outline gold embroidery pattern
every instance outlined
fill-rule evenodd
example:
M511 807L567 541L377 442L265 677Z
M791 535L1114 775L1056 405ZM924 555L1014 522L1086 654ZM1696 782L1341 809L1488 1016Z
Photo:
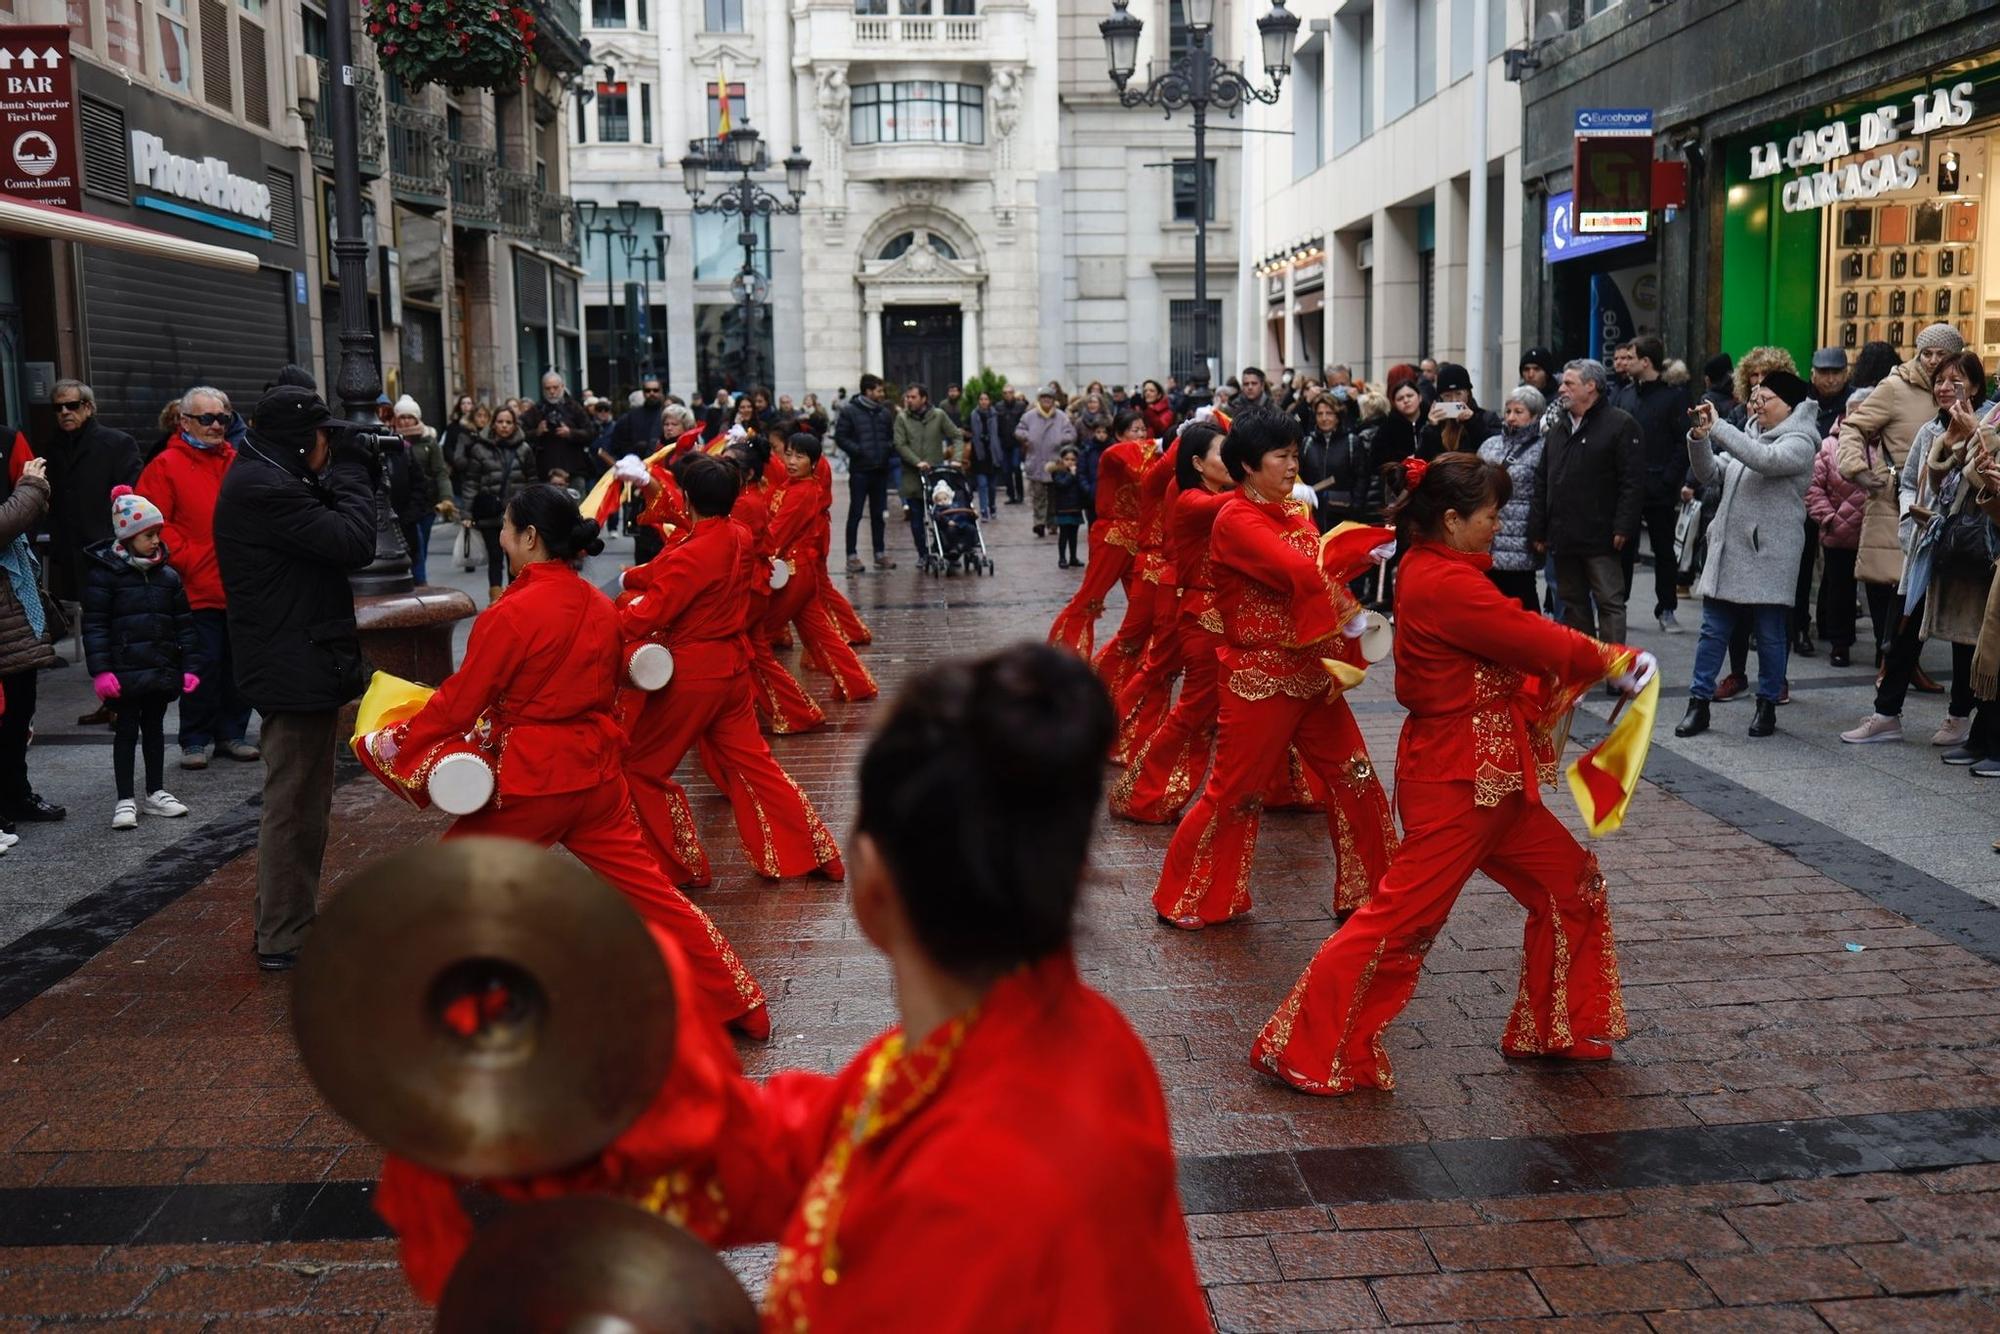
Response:
M763 806L751 784L746 782L741 784L745 798L750 802L760 832L761 850L745 849L751 853L755 868L760 876L770 879L781 879L780 866L770 825Z
M1219 636L1224 633L1223 619L1219 611L1212 605L1197 612L1193 618L1202 629Z
M1594 854L1586 853L1586 860L1579 874L1579 896L1594 912L1589 930L1598 934L1600 982L1605 989L1606 1030L1601 1036L1613 1039L1629 1037L1629 1022L1622 998L1622 983L1618 966L1615 941L1609 908L1607 883Z
M1360 1013L1386 949L1387 941L1385 936L1378 943L1358 978L1348 1006L1324 1088L1344 1093L1355 1087L1354 1077L1346 1069L1348 1046ZM1376 1056L1379 1087L1387 1090L1393 1089L1394 1085L1378 1035L1370 1043Z
M709 1235L716 1235L729 1223L731 1216L720 1182L711 1177L699 1185L687 1171L676 1171L654 1179L641 1194L631 1197L639 1206L675 1225Z
M1257 1055L1262 1066L1273 1073L1279 1073L1279 1056L1288 1046L1308 988L1311 972L1310 964L1299 978L1285 1000L1267 1022L1256 1043Z
M1217 804L1197 841L1193 854L1188 878L1171 916L1177 918L1189 915L1198 907L1207 886L1211 883L1213 874L1212 846L1225 814Z
M700 879L708 869L707 858L683 791L676 787L668 792L667 799L673 831L675 856Z
M818 866L828 868L839 861L840 853L835 841L813 804L790 774L780 769L781 773L797 798L800 810L806 824L811 844Z
M1257 665L1245 665L1232 670L1227 681L1228 688L1240 698L1250 701L1262 701L1281 694L1294 699L1311 700L1325 696L1331 690L1332 680L1324 670L1316 665L1309 669L1274 674Z

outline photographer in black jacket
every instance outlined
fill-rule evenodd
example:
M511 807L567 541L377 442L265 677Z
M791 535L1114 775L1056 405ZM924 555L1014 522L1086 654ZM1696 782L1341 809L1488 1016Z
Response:
M1687 472L1685 440L1692 401L1685 384L1673 384L1661 377L1669 362L1663 340L1649 333L1631 341L1631 381L1612 395L1612 405L1624 411L1638 425L1646 463L1641 518L1654 557L1655 619L1661 630L1672 635L1682 632L1676 617L1678 569L1673 553L1680 490ZM1621 550L1624 590L1629 602L1638 552L1636 540Z
M215 510L214 531L239 691L261 714L261 749L266 771L258 849L255 944L261 968L290 969L316 915L316 902L330 818L339 709L363 692L363 666L348 572L368 565L375 553L374 445L358 428L335 418L312 389L281 384L258 401L244 446L225 475Z

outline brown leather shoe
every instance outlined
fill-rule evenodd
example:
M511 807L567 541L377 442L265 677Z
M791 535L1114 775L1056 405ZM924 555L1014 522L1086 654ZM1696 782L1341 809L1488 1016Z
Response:
M1713 698L1713 702L1724 702L1740 695L1748 688L1748 681L1744 675L1732 673L1724 676L1717 686Z
M1921 693L1932 694L1940 694L1945 693L1945 687L1929 677L1922 667L1918 665L1913 670L1911 678L1911 687Z
M78 726L115 725L117 716L115 710L108 704L102 704L93 712L78 717L77 722Z

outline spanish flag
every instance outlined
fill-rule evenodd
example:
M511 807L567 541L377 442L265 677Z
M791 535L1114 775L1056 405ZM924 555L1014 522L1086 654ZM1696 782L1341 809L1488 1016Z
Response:
M1620 827L1643 770L1656 717L1661 677L1656 669L1654 677L1626 708L1607 737L1570 764L1566 771L1571 791L1591 835L1600 837Z
M369 685L357 708L354 735L355 739L405 721L416 716L435 692L433 688L409 681L379 670L373 674Z

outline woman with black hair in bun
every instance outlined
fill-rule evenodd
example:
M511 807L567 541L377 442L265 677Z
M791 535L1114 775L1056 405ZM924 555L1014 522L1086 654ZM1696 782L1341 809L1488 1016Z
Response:
M1546 807L1538 789L1556 780L1556 727L1578 698L1602 680L1635 694L1658 668L1650 654L1594 640L1530 612L1490 582L1491 548L1512 483L1506 468L1465 453L1398 464L1402 494L1390 507L1404 555L1396 590L1395 683L1398 700L1408 710L1397 753L1397 799L1404 837L1369 901L1327 941L1253 1044L1251 1064L1304 1092L1329 1096L1395 1085L1381 1034L1412 996L1425 953L1442 929L1459 892L1475 870L1487 873L1527 909L1519 992L1501 1040L1503 1054L1600 1062L1627 1032L1604 880L1596 860Z
M514 1199L586 1190L630 1197L721 1247L778 1242L762 1308L765 1330L1087 1330L1099 1334L1183 1334L1211 1329L1176 1191L1173 1148L1160 1083L1143 1043L1111 1003L1083 982L1072 953L1073 928L1113 725L1109 700L1087 665L1067 650L1023 644L979 660L943 662L908 683L863 757L852 869L852 910L862 934L889 958L901 1022L866 1045L839 1075L790 1070L751 1082L701 1033L682 1036L661 1098L601 1156L554 1176L485 1184ZM401 1235L404 1265L420 1295L432 1300L471 1232L450 1182L398 1162L376 1198Z
M581 560L604 550L596 523L582 518L576 500L556 487L539 483L516 493L507 504L499 537L514 579L503 595L475 621L461 665L398 734L386 760L426 755L437 745L470 734L484 720L497 773L494 799L487 807L457 819L443 837L504 836L546 846L561 844L606 882L626 895L642 916L671 932L687 954L704 1000L714 1016L758 1037L768 1036L770 1022L761 990L717 927L672 884L643 839L623 772L625 736L613 713L622 664L620 620L609 599L577 571Z

